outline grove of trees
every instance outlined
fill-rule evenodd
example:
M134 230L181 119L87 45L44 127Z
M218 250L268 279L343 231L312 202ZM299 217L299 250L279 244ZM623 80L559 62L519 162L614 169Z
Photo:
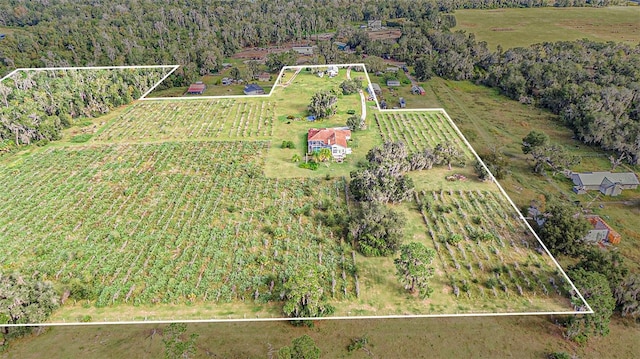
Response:
M0 83L0 142L10 140L16 145L29 144L38 141L51 141L59 139L61 130L71 125L74 119L81 117L91 117L106 114L113 108L126 104L138 98L164 75L169 69L125 69L81 71L68 70L48 71L21 71Z

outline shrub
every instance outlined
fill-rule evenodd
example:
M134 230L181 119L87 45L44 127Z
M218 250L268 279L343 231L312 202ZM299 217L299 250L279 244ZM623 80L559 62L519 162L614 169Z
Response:
M456 244L461 241L462 241L463 238L462 235L458 234L452 234L446 239L447 243L452 244Z
M92 134L83 134L74 136L70 139L70 142L75 143L83 143L88 141L92 136Z
M315 162L307 162L305 163L301 163L299 166L300 168L313 170L317 170L319 166L319 164Z
M292 141L282 141L281 148L285 148L294 149L296 148L294 142Z

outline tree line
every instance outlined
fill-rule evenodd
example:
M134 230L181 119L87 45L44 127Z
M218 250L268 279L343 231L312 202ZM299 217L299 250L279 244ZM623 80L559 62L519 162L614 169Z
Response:
M0 143L4 149L10 141L16 146L24 144L43 143L60 139L62 129L72 125L74 119L78 118L99 116L108 113L111 109L128 103L140 97L144 91L157 82L168 69L120 69L114 70L77 71L72 70L40 71L20 71L0 83Z

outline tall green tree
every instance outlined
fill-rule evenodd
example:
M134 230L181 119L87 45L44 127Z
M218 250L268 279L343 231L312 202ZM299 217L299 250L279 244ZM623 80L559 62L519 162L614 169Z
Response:
M394 260L398 276L405 285L405 289L412 293L418 292L422 298L426 298L430 296L433 290L429 285L428 281L434 274L434 269L431 264L435 256L435 251L427 247L421 243L413 242L400 247L400 257Z
M433 62L427 57L419 57L415 62L414 67L416 78L420 81L426 81L432 78L434 74L433 71Z
M577 215L578 209L569 204L557 200L547 205L547 210L544 215L545 221L538 232L541 238L553 255L562 254L575 257L583 253L585 249L584 238L588 231L590 226L587 220L582 217Z
M540 131L532 130L522 140L522 146L521 146L523 154L529 154L534 149L538 147L542 147L547 145L549 141L549 137L545 133Z
M54 290L51 282L41 281L30 276L25 276L18 273L7 274L0 272L0 348L5 340L23 335L31 331L32 327L10 327L2 326L2 324L20 324L41 323L45 322L49 315L59 306L58 295Z
M617 287L621 285L623 281L629 272L628 268L624 263L624 259L618 251L613 251L603 250L598 247L594 247L585 250L581 255L580 261L569 268L572 269L583 269L587 271L596 272L605 276L610 285L611 292L614 292Z
M640 275L635 273L627 276L616 288L614 292L617 307L622 316L626 316L637 319L640 318Z
M337 102L337 96L333 93L329 91L322 91L313 95L310 103L308 107L309 113L319 119L324 118L330 117L335 114L336 110Z
M593 335L606 336L609 332L609 323L615 307L615 300L609 286L609 284L605 276L599 273L587 271L583 269L576 269L568 272L568 276L570 277L577 289L582 295L594 312L592 315L576 315L568 319L567 332L567 336L578 341L584 341ZM582 302L576 294L570 288L574 305L580 306Z
M440 163L447 164L449 170L453 169L452 168L452 163L456 162L460 162L464 161L462 154L458 148L458 147L453 144L448 142L444 142L437 145L434 152Z
M284 284L285 298L283 309L284 314L289 317L320 317L329 314L333 311L332 307L326 303L322 284L323 276L321 269L317 264L304 264L289 273Z
M354 213L349 223L348 230L348 238L353 242L354 246L361 253L366 256L388 256L394 254L399 248L404 235L404 226L406 219L402 214L391 209L380 203L374 202L363 202Z
M303 335L303 336L293 339L291 346L286 346L281 348L278 353L278 359L319 359L321 352L319 348L311 337L307 335Z

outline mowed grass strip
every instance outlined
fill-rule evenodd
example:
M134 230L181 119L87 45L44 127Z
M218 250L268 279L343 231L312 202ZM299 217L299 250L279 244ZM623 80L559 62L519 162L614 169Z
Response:
M274 103L260 99L237 100L233 99L208 99L204 100L146 101L137 103L130 109L101 129L94 139L95 142L143 141L189 139L242 139L253 138L262 139L267 138L273 134L273 124L275 116Z
M279 298L283 276L308 263L318 263L321 275L320 281L331 299L340 300L353 295L352 256L332 236L327 229L313 219L318 201L328 201L333 206L344 206L344 182L308 179L269 179L262 176L262 156L267 150L268 142L192 142L53 148L0 167L0 200L5 204L0 210L0 270L39 274L59 285L74 280L85 285L91 303L101 307L117 304L149 305L154 303L185 304L196 302L232 302L265 303ZM331 291L331 277L337 278L336 291Z
M546 7L540 8L477 10L457 10L455 14L458 25L453 30L463 30L475 34L477 41L486 41L491 49L495 50L498 44L504 49L516 47L524 47L535 43L576 40L585 38L595 41L608 41L623 42L633 46L640 41L640 7L636 6L598 8L592 7L560 8Z

